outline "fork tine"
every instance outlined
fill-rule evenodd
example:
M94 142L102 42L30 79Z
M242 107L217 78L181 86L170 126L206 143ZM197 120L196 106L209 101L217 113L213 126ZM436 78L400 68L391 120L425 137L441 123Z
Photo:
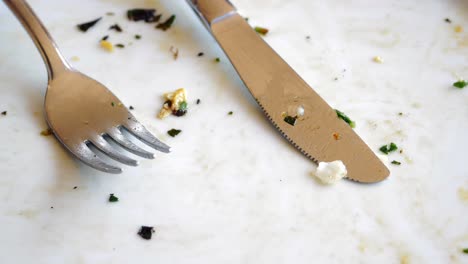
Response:
M112 128L108 133L109 137L130 152L141 157L149 159L154 159L154 154L143 149L136 145L125 137L118 128Z
M122 172L121 168L110 165L104 162L91 150L89 148L85 143L82 143L81 145L76 148L73 152L80 160L91 167L106 173L118 174Z
M138 138L143 142L155 149L165 153L169 153L170 151L170 147L159 140L148 131L144 126L137 122L133 120L129 120L123 127L132 134L136 136Z
M120 153L114 148L102 137L98 136L98 137L91 139L90 140L91 143L101 151L107 155L111 158L124 164L132 166L137 166L138 162Z

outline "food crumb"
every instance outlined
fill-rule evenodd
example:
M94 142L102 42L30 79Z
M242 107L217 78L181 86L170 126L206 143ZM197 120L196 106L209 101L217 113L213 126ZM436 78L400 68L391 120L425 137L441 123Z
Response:
M335 140L339 140L340 139L340 135L337 133L333 133L333 136Z
M229 115L233 115L233 111L229 111L228 114Z
M130 111L131 110L134 110L134 107L133 106L129 106Z
M138 35L138 34L134 36L136 40L137 38L138 40L141 39L141 35Z
M179 49L173 46L171 46L169 51L172 53L174 60L178 60L177 59L179 55Z
M87 22L77 25L78 29L83 32L87 32L90 28L96 25L102 18L103 17L100 17L96 19L89 22Z
M460 80L458 81L454 83L453 82L453 86L457 88L462 89L468 85L468 82L464 80Z
M109 28L109 30L114 30L120 33L121 32L123 31L121 27L117 24L113 24L115 25L111 25Z
M468 248L464 248L462 251L463 253L468 254Z
M298 117L304 116L305 112L305 110L303 106L298 106L296 110L296 113Z
M342 161L340 160L335 160L337 161L327 162L319 162L318 166L315 171L314 174L322 183L327 184L333 184L337 182L343 178L347 176L347 171L346 167Z
M119 48L123 48L126 46L123 44L119 43L115 45L115 46Z
M167 132L169 136L170 135L171 137L175 137L183 131L181 130L176 129L172 129Z
M455 26L454 30L456 33L460 33L463 32L463 27L459 25Z
M468 189L466 189L462 187L461 186L458 190L458 195L460 199L464 202L468 202Z
M72 55L71 60L76 62L80 61L80 58L77 56L73 56Z
M213 60L218 63L220 62L220 58L218 57Z
M108 201L111 202L118 202L119 200L120 199L113 194L112 192L109 196L109 197Z
M75 186L74 185L73 189L77 189L79 187Z
M49 128L46 129L40 132L40 135L45 136L49 136L53 134L52 130Z
M116 14L113 12L107 12L106 15L110 16L114 16Z
M255 29L254 30L258 33L263 36L267 35L269 31L269 29L263 27L257 26L253 28Z
M6 116L7 115L7 111L3 111L2 110L1 115Z
M445 18L444 21L448 23L452 23L452 22L449 18Z
M114 47L111 42L105 40L101 40L100 42L100 46L109 52L113 52L114 48Z
M171 113L176 116L182 116L186 114L188 109L187 102L187 94L185 89L184 88L180 88L173 92L168 93L164 94L165 101L158 115L158 119L162 119L170 115Z
M138 235L144 239L149 240L152 238L152 234L155 232L154 227L150 226L141 226L140 230L138 231Z
M204 55L204 53L202 52L200 52L196 55L199 57L205 56Z
M108 40L109 36L107 35L104 36L104 38L103 36L101 40Z
M306 40L310 40L311 37L308 35L306 36Z
M283 120L290 125L293 126L296 124L297 118L296 116L293 117L288 115L286 116L285 116Z
M374 62L382 64L383 63L383 59L379 56L375 56L373 59Z
M391 164L396 165L401 165L401 162L394 160L391 162Z

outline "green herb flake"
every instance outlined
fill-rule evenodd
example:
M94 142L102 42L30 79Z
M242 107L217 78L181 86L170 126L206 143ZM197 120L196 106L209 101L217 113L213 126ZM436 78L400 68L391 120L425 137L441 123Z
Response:
M3 111L2 110L1 115L6 116L7 115L7 111Z
M380 151L385 154L390 154L388 153L393 152L397 150L398 148L396 144L392 142L388 145L384 145L378 149L380 150Z
M136 36L135 34L135 39L139 39L137 40L141 39L141 35L137 34Z
M220 58L218 56L217 59L216 57L214 61L218 63L220 62Z
M401 165L401 162L394 160L390 163L396 165Z
M131 110L134 110L134 107L133 106L129 106L130 111Z
M114 107L115 105L115 103L113 102L111 102L111 106Z
M467 86L468 84L468 82L464 80L460 80L454 83L453 84L454 87L461 89Z
M468 248L464 248L462 251L463 253L468 254Z
M110 202L118 202L119 200L118 196L117 198L113 193L111 193L108 200Z
M269 29L262 27L257 26L253 28L255 29L254 30L261 35L262 35L264 36L268 34L269 30Z
M294 126L296 122L297 118L298 117L286 116L284 119L284 121L292 126Z
M83 32L87 32L88 30L89 29L98 23L102 18L103 17L100 17L92 21L84 23L77 25L78 29Z
M172 129L167 132L171 137L175 137L176 136L182 132L182 130L174 129Z
M186 101L183 101L179 103L179 110L186 111L188 109L188 105Z
M229 111L231 112L228 112L228 115L233 115L233 111Z
M176 18L175 14L174 16L173 14L172 16L162 23L159 23L156 27L157 29L161 29L161 30L165 31L170 28L173 24Z
M123 44L119 44L121 43L114 45L119 48L123 48L126 46Z
M350 119L347 115L340 111L336 109L335 110L337 114L338 118L340 118L350 125L351 128L355 128L356 125L355 122Z

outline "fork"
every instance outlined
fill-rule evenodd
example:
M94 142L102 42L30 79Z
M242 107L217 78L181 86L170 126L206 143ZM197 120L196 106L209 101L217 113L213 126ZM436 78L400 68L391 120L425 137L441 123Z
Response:
M104 172L117 174L122 172L121 168L108 164L96 155L91 146L93 146L109 157L124 164L132 166L138 165L137 161L124 155L111 145L112 141L132 153L142 157L150 159L154 158L153 153L147 151L134 144L126 135L125 130L154 149L166 153L170 152L170 147L159 140L154 136L140 123L136 119L116 96L102 84L72 68L61 54L53 40L30 6L23 0L3 0L20 21L33 40L41 55L47 67L48 75L48 85L44 104L46 120L51 130L64 147L80 160L91 167Z

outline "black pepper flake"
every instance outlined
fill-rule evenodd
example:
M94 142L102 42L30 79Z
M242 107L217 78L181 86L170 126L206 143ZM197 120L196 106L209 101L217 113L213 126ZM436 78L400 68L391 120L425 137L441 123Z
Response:
M115 105L115 103L113 102L111 102L111 106L114 107Z
M176 18L176 17L177 16L173 15L165 21L161 23L159 23L156 27L157 29L161 29L161 30L165 31L170 28L173 24Z
M218 56L217 59L216 57L214 61L218 63L220 62L220 58Z
M306 40L310 40L311 37L308 35L306 36Z
M379 148L380 151L385 154L390 154L388 153L393 152L397 150L398 148L396 144L392 142L388 145L384 145Z
M228 114L229 115L233 115L233 111L229 111Z
M75 186L74 185L73 189L77 189L79 187Z
M135 39L141 39L141 35L137 35L139 34L135 35Z
M118 32L122 32L123 31L121 27L117 24L115 24L111 26L110 25L109 30L114 30Z
M202 52L200 52L196 55L199 57L205 56L204 55L204 53Z
M109 36L107 35L105 36L100 40L104 41L108 40Z
M172 114L178 117L184 116L187 112L186 108L185 110L183 109L177 109L179 110L174 110Z
M451 19L447 18L446 17L444 21L448 23L452 23Z
M199 99L197 99L196 102L197 105L201 103L201 100Z
M401 165L401 162L394 160L390 163L396 165Z
M174 137L181 133L183 131L176 129L172 129L167 132L171 137Z
M124 48L125 46L126 45L120 43L115 45L115 46L119 48Z
M131 110L134 110L134 107L133 106L129 106L130 111Z
M147 23L151 23L158 22L161 16L159 15L156 16L156 10L154 9L131 9L127 11L127 18L132 21L144 21Z
M296 122L297 118L298 117L286 116L284 119L284 121L292 126L294 126Z
M155 232L154 227L150 226L141 226L140 230L138 231L138 235L144 239L149 240L152 238L152 234Z
M90 28L96 25L102 18L103 17L100 17L96 19L89 22L84 23L80 24L77 25L78 29L83 32L87 32Z
M7 111L3 111L2 110L1 115L6 116L7 115Z
M113 193L111 193L108 200L110 202L118 202L119 200L118 196L117 198Z
M53 205L52 207L51 205L50 209L54 209Z

